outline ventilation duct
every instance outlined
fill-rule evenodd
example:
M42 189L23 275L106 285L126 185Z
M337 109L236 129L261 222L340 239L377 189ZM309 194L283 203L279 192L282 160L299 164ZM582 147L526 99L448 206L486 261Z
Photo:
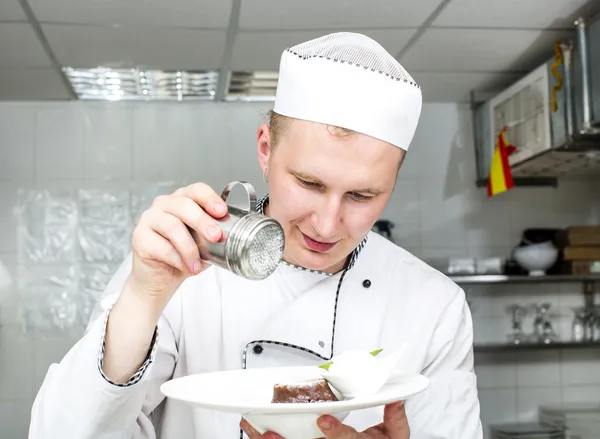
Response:
M474 119L477 167L480 184L485 184L497 137L503 127L507 127L506 140L516 147L516 151L508 158L516 185L556 184L559 177L600 178L600 22L596 21L588 26L582 18L575 23L576 31L576 41L560 43L562 62L558 62L553 58L492 98L474 109Z
M231 101L274 101L278 79L278 72L260 71L254 72L232 72L230 76L230 81L228 90L226 100Z

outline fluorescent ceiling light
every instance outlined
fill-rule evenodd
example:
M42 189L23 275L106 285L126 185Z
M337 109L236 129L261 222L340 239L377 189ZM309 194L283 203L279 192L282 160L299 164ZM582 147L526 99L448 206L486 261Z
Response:
M231 72L229 86L226 100L231 101L274 101L278 79L278 72L264 71L256 71L254 72Z
M167 71L147 69L116 69L105 67L101 67L90 69L77 69L66 66L63 70L79 98L83 100L204 100L214 100L219 74L215 71Z

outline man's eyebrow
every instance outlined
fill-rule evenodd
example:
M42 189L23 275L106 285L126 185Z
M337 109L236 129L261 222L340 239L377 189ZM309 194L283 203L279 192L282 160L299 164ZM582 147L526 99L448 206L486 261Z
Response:
M320 184L325 185L324 183L317 178L308 174L304 172L299 171L295 171L290 169L290 172L298 178ZM361 189L357 189L348 192L368 194L375 196L383 194L385 191L380 189L372 188L365 188Z
M358 193L369 194L375 196L383 194L384 192L383 190L372 188L366 188L364 189L360 189L352 191L353 192Z
M317 178L306 173L301 171L294 171L293 169L289 169L291 173L298 178L306 180L310 180L312 182L324 184L324 183Z

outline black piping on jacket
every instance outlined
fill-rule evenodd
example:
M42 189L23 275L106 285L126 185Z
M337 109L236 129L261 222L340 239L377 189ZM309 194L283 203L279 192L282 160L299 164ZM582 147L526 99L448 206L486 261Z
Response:
M246 344L243 351L242 358L242 368L246 370L247 362L247 354L250 346L260 344L283 346L302 351L310 354L322 360L327 361L331 360L334 355L335 335L339 297L344 279L347 273L354 265L360 252L364 247L367 241L366 236L357 247L353 251L350 255L349 261L342 273L337 285L332 320L332 327L330 351L329 356L324 356L310 349L300 346L288 343L271 340L254 340ZM266 195L257 202L257 213L265 214L265 207L270 197ZM296 268L305 271L313 271L302 267L291 265ZM240 439L243 439L243 431L240 430Z

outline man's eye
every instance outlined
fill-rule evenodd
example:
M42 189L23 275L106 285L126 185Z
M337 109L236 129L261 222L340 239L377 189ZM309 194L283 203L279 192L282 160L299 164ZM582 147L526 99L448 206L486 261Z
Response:
M301 183L303 185L310 188L318 187L318 184L314 182L307 181L299 179L299 180Z
M371 196L367 196L359 193L350 193L351 197L358 201L367 201L374 197Z

